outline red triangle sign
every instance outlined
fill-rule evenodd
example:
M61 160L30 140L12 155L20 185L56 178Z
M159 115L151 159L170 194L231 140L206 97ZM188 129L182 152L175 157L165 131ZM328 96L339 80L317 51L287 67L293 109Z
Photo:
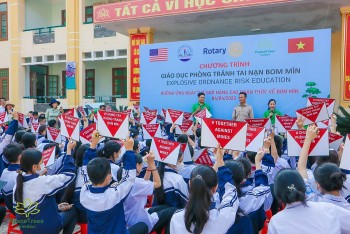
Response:
M340 139L343 139L343 136L341 135L336 134L329 132L329 143L331 143Z
M200 154L196 160L195 159L195 163L204 165L213 166L213 163L210 157L207 149L204 149Z
M317 105L325 103L327 108L334 102L334 99L322 98L308 98L312 106L313 105Z
M206 108L204 108L204 109L200 111L196 114L195 113L195 117L202 119L206 118Z
M170 141L171 140L167 140L160 138L153 138L153 140L158 151L160 157L163 162L180 144L181 143Z
M146 112L150 110L149 109L148 107L144 107L144 108Z
M49 127L47 128L50 133L51 137L52 137L53 141L56 141L57 138L60 133L60 130L55 128Z
M3 123L6 117L6 111L1 113L0 114L0 123Z
M209 129L220 144L220 145L224 147L225 146L232 140L241 129L243 129L246 124L245 122L232 121L228 120L214 119L205 118L203 120L208 127Z
M147 112L152 115L156 116L158 112L157 110L148 110Z
M265 127L265 126L269 119L267 118L258 118L254 119L248 119L244 120L248 123L248 125L259 127Z
M92 133L97 129L96 123L94 123L85 128L80 132L80 136L82 137L88 141L92 142L91 141L92 137Z
M74 111L75 111L73 107L72 109L70 109L63 113L65 114L62 115L68 115L74 117Z
M189 120L183 120L182 126L181 124L179 127L181 130L181 131L186 132L190 129L193 123L193 121Z
M142 114L147 124L151 123L154 118L156 118L156 115L148 113L149 112L143 112Z
M32 123L32 127L34 132L37 132L39 127L39 123Z
M142 127L148 132L151 137L154 137L159 127L159 124L143 124Z
M248 125L247 127L246 148L259 134L260 133L266 129L262 127L258 127L250 126Z
M48 164L51 158L51 161L55 159L52 159L53 156L54 158L54 151L56 148L57 147L52 147L48 149L43 151L42 153L42 157L44 165L47 166L48 166Z
M176 122L176 120L180 117L183 112L181 111L174 110L168 109L168 112L172 121L172 122Z
M85 111L84 110L82 106L79 106L77 109L81 115L82 117L86 117ZM73 113L74 113L74 112L73 111Z
M117 112L111 111L99 111L99 113L106 126L110 132L113 137L117 132L126 118L128 118L128 115L124 113Z
M318 117L321 110L324 104L325 103L321 103L321 104L311 106L301 109L297 110L296 112L310 120L310 121L315 122L316 122L317 118Z
M297 118L292 117L288 116L276 116L276 117L281 124L287 131L290 130L291 130L297 119Z
M162 109L163 116L166 117L166 109Z
M189 112L183 112L184 114L184 119L188 120L191 116L193 114Z
M289 133L301 148L302 148L305 140L307 130L288 130ZM316 146L320 140L324 135L326 133L327 129L319 129L319 135L311 142L310 147L308 154L310 154Z
M69 136L73 136L72 135L76 127L79 123L79 118L76 118L70 115L63 114L62 116L61 114L61 117L63 120L67 130L67 132Z

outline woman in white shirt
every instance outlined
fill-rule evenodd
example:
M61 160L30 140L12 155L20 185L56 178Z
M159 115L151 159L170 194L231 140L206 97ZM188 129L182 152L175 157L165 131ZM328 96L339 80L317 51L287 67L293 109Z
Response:
M290 169L283 169L275 176L275 194L279 200L286 204L286 208L282 211L273 216L269 223L268 230L268 234L293 234L297 233L302 234L307 233L330 234L350 233L350 222L348 221L350 216L350 211L330 203L321 202L317 203L309 201L306 201L306 187L303 179L299 173Z
M190 194L188 202L185 209L181 210L173 215L170 225L170 233L176 233L213 234L224 234L233 225L239 204L236 187L232 178L232 174L230 170L226 168L223 159L223 149L218 147L215 154L216 160L214 167L217 171L217 174L214 169L208 166L201 165L195 168L192 172L191 178L189 182L190 190ZM218 190L221 200L221 204L217 208L212 195Z

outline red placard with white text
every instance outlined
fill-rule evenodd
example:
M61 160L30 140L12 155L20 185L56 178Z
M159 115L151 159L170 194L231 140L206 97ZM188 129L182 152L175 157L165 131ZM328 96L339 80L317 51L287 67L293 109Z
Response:
M271 120L268 118L256 118L252 119L248 119L244 120L249 124L247 125L258 127L262 127L266 129L270 129L271 127Z
M301 116L301 117L305 118L304 125L308 125L310 124L320 122L329 119L329 117L325 103L321 103L321 104L311 106L301 109L297 110L296 113L297 117Z
M319 135L312 142L310 146L309 152L309 156L328 156L329 154L329 146L328 133L328 129L319 129ZM287 133L288 156L299 156L306 136L306 130L288 130Z
M342 158L341 156L341 160L339 168L347 170L350 170L350 135L346 135L345 143Z
M277 130L278 133L285 133L289 130L293 129L297 129L297 123L296 125L297 118L288 116L275 116L276 118L275 126Z
M195 119L200 123L201 123L202 119L209 118L213 115L205 108L204 109L200 111L194 115Z
M97 125L98 124L94 123L85 128L80 132L80 140L82 143L83 144L90 144L91 142L92 137L92 133L97 129Z
M100 111L102 110L98 111L98 117L97 128L98 130L100 135L107 137L125 139L128 133L128 115L124 113L111 111Z
M55 160L55 151L56 147L52 147L48 149L43 151L42 154L42 158L44 166L47 167L53 164L54 164Z
M261 148L263 145L264 140L265 128L264 127L260 127L250 126L248 124L247 130L246 147L246 151L258 152L259 148Z
M161 116L165 118L166 116L167 109L162 109L161 112Z
M18 113L18 122L19 126L23 127L24 128L29 128L29 127L24 114L20 113Z
M214 165L209 155L208 150L209 149L200 149L202 150L195 151L194 154L193 161L197 164L212 166Z
M190 147L188 143L181 143L181 147L180 148L183 154L183 162L192 162L192 158L189 148Z
M167 140L160 138L153 138L150 151L153 151L156 160L160 162L168 163L174 165L178 164L177 163L180 149L180 143Z
M167 109L166 113L166 117L165 122L169 123L173 123L177 125L181 125L183 121L183 113L184 112L175 110L169 109Z
M79 118L76 118L70 115L63 114L60 119L61 133L61 135L67 137L67 138L71 138L74 140L79 141Z
M140 105L134 104L133 103L133 107L135 111L139 111L140 107Z
M191 116L192 118L192 113L190 112L184 112L184 120L190 120Z
M338 150L340 145L342 142L344 137L341 135L336 134L329 132L329 147L335 150Z
M55 142L60 144L61 143L62 143L61 133L59 129L54 128L50 127L47 127L47 139L50 141Z
M73 117L78 118L78 115L75 109L76 108L71 108L73 109L70 109L64 112L63 115L69 115Z
M185 120L185 118L182 123L182 125L176 126L176 131L178 134L182 134L182 132L186 132L184 133L188 135L192 135L194 134L192 129L193 127L193 121L189 120Z
M325 120L317 123L316 125L320 128L327 128L331 126L331 122L329 118L328 120Z
M221 147L225 149L229 149L241 151L245 151L247 130L247 123L245 122L232 121L228 120L214 119L202 119L201 138L202 138L201 143L202 146L211 147L215 147L216 149L218 143L220 143Z
M157 115L158 114L158 110L148 110L147 112L152 115Z
M142 112L141 117L140 123L145 124L155 124L157 119L157 115L154 115L147 112Z
M307 99L307 106L317 105L325 103L326 105L327 111L329 116L333 115L335 103L335 99L321 98L311 98L311 97Z
M149 139L151 139L155 137L161 137L161 131L160 124L144 124L142 125L143 131L143 136L144 140Z
M39 123L32 123L31 128L31 132L34 133L38 133L39 125Z
M86 117L86 114L84 108L81 106L80 105L77 109L77 110L80 114L82 117L82 118Z

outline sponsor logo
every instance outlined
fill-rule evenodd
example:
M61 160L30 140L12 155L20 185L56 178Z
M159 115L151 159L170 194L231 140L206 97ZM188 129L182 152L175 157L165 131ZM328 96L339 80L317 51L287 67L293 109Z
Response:
M235 42L231 43L228 47L228 51L230 55L231 56L235 58L236 58L242 55L244 48L242 43L238 42Z
M257 45L255 52L256 55L264 56L268 56L275 53L276 52L274 48L273 49L273 44L271 40L267 39L262 39Z
M183 62L187 62L188 61L192 58L193 54L193 52L192 48L188 45L185 45L181 46L178 50L177 55L179 59Z
M204 48L203 50L203 54L205 55L220 54L224 54L222 55L226 54L227 49L225 48Z

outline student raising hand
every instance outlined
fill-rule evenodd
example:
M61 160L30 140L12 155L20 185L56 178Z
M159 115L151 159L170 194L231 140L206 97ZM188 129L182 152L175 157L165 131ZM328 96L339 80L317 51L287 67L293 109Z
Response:
M216 161L213 167L217 172L218 170L218 168L224 166L225 164L223 158L224 153L224 149L222 148L220 144L218 144L216 150L215 148L214 153Z
M133 138L131 137L130 136L130 132L128 132L128 135L124 143L124 144L126 151L130 151L130 150L132 151L133 150L134 142Z
M102 137L102 135L101 137L96 129L92 134L91 143L90 148L92 149L96 149L97 145L101 139Z
M298 163L298 171L301 175L302 177L306 179L308 178L307 174L307 170L306 170L308 154L309 152L310 146L313 140L318 136L319 132L318 127L315 125L311 125L307 128L305 140L301 151Z
M266 152L267 154L267 149L265 148L259 148L259 149L255 157L255 162L256 170L260 170L262 169L261 165L263 164L261 163L263 158L265 154Z

